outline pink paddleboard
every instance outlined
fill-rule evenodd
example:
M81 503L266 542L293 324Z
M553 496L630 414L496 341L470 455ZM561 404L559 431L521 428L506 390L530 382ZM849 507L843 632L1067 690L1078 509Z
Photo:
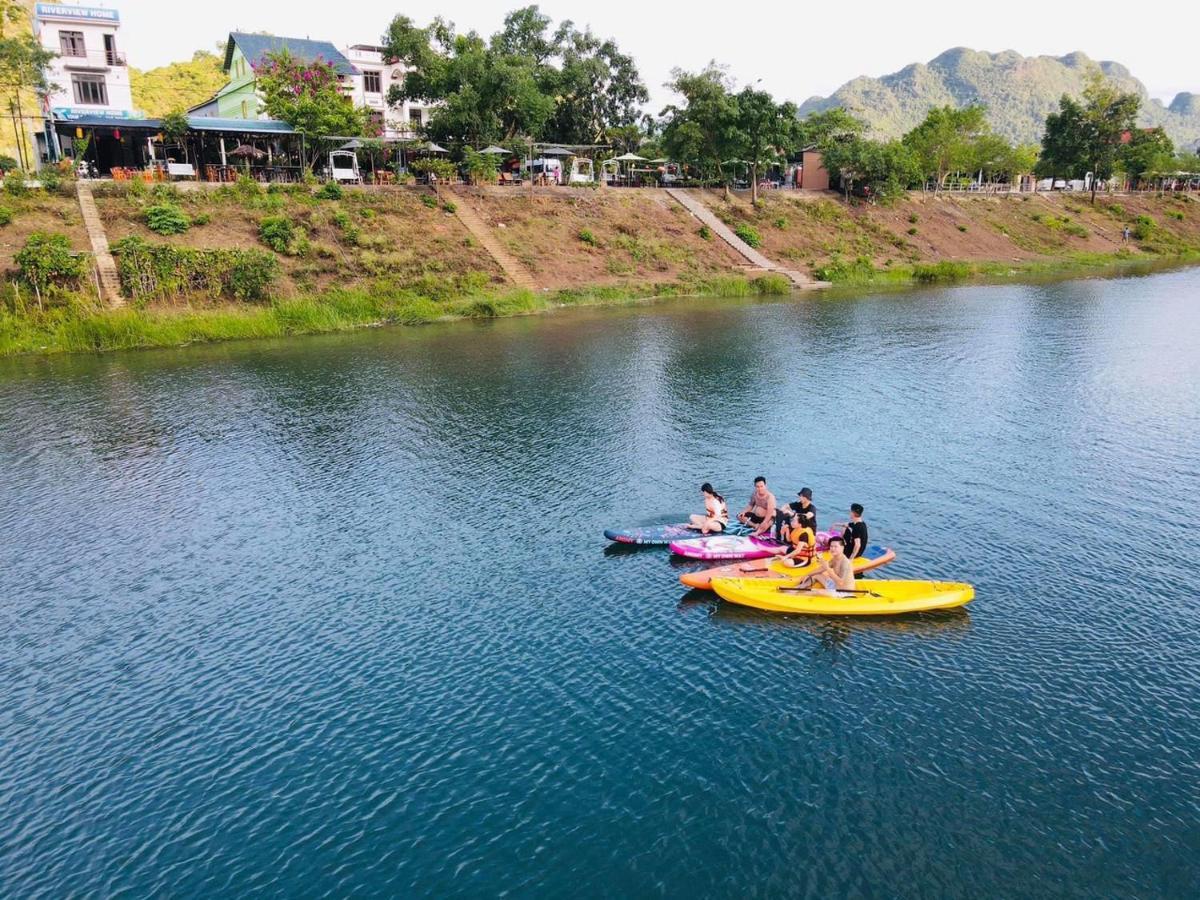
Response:
M770 537L756 537L725 535L714 535L674 541L669 545L672 552L683 557L708 561L732 559L757 559L781 554L787 551L788 547L775 541ZM829 532L818 532L817 537L818 548L827 549Z

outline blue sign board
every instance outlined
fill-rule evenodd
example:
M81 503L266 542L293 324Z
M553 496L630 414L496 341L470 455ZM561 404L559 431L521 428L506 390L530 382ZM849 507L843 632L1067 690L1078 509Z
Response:
M59 19L67 19L116 24L119 20L119 14L117 10L112 9L45 3L36 3L35 16L40 19L50 18Z

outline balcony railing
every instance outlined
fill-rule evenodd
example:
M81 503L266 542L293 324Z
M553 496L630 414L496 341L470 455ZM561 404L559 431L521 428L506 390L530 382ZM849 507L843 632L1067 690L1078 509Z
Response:
M113 50L105 50L106 63L110 66L126 66L127 64L124 52Z

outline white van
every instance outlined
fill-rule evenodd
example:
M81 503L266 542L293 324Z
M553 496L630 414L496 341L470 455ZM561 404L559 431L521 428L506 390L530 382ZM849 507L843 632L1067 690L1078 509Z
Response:
M532 160L532 167L528 159L523 160L521 170L526 176L539 177L544 173L552 183L558 185L563 183L563 168L561 160L556 158L540 158Z

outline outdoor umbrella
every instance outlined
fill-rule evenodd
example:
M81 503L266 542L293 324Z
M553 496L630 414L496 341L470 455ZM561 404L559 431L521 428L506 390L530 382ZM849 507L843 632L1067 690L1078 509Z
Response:
M631 152L628 152L612 159L619 162L646 161L645 158Z
M261 159L266 155L265 152L247 144L239 144L229 155L242 158L251 159Z
M570 156L574 155L574 152L561 147L551 147L542 150L541 152L542 156Z
M420 148L427 152L436 153L449 153L448 150L431 141L424 148Z
M510 151L496 145L492 145L480 151L481 154L496 155L509 155Z

